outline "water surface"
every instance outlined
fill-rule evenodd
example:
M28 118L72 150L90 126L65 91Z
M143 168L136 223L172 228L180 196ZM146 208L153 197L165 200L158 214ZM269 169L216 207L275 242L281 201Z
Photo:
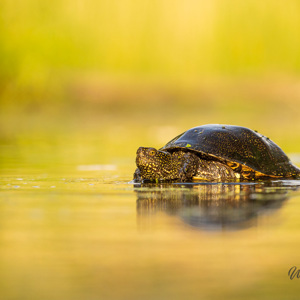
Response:
M58 169L41 164L30 168L29 164L17 165L15 159L5 159L0 179L0 287L1 299L154 299L297 299L300 291L300 279L290 279L288 275L289 269L294 266L300 267L299 249L300 245L300 182L291 180L239 183L224 183L136 185L129 184L134 170L134 162L126 160L111 164L68 164ZM2 151L3 156L11 152Z

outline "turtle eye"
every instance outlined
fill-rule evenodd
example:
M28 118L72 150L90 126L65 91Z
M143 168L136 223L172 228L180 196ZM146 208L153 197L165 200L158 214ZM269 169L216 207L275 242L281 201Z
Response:
M150 156L154 156L156 152L156 151L152 149L151 150L150 149L148 153Z

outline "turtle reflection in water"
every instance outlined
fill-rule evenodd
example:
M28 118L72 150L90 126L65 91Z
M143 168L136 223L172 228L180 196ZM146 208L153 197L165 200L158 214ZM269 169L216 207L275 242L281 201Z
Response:
M281 148L268 138L250 129L244 127L228 125L204 125L190 129L176 137L159 150L147 147L140 147L137 151L137 155L136 160L137 168L134 174L134 178L135 182L155 181L178 181L207 180L232 181L238 179L245 180L287 178L300 178L300 169L293 165Z
M174 185L164 184L160 187L152 187L148 184L144 186L137 186L135 190L137 194L137 203L138 223L140 227L147 228L156 213L163 212L177 217L186 224L199 228L207 230L211 230L228 229L232 230L248 228L253 226L257 226L257 222L260 217L280 209L289 196L289 191L298 190L300 186L293 183L286 185L284 181L268 181L258 183L246 182L242 183L206 184L187 184L183 183Z

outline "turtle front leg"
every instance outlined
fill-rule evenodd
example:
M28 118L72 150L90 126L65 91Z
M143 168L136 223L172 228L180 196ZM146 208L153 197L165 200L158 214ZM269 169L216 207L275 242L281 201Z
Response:
M199 165L199 160L198 156L190 152L184 153L186 152L183 152L182 157L182 162L181 166L179 170L179 179L183 182L192 180L193 177L197 172Z
M133 178L135 182L142 182L142 180L141 173L139 168L137 168L134 173L134 178Z

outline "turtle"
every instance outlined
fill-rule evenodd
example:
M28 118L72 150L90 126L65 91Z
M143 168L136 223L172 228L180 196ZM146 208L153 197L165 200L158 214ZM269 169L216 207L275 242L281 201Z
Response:
M137 168L134 174L134 182L161 181L179 181L183 182L196 180L215 181L257 180L264 179L289 178L300 178L300 169L292 163L282 149L267 137L255 131L245 127L232 125L208 124L192 128L175 137L164 146L158 150L151 147L140 147L137 151L136 162Z

